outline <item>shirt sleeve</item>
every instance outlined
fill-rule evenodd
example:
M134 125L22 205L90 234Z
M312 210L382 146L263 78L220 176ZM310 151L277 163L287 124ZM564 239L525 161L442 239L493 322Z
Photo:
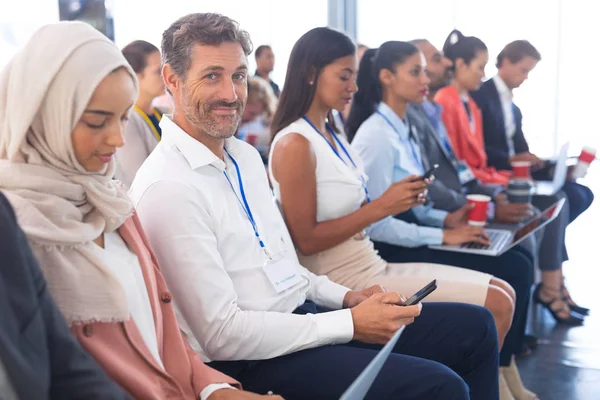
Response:
M242 310L238 304L237 293L221 258L213 221L205 205L202 194L193 188L179 182L161 181L150 186L138 202L137 211L151 245L157 256L164 276L182 316L205 353L212 360L247 360L267 359L322 345L345 343L351 340L354 334L351 314L349 309L314 315L299 315L279 312ZM339 304L342 289L336 286L333 294L320 295L321 291L332 287L333 283L317 282L312 289L314 297L326 304ZM169 193L167 202L164 193Z
M203 389L200 394L200 400L208 400L208 399L215 391L223 389L232 389L236 390L237 389L228 384L210 384Z
M307 299L312 301L318 305L333 310L337 310L342 308L344 298L350 289L331 281L327 276L319 276L302 267L303 274L308 277L311 282L310 288L307 294Z
M433 227L442 228L444 227L444 222L448 214L448 212L442 210L438 210L430 206L425 205L421 205L413 208L412 210L419 222L424 225Z
M394 169L399 166L400 162L396 160L396 148L387 140L383 140L380 136L376 139L366 131L358 133L351 145L359 152L364 165L365 171L368 177L367 187L372 200L380 197L394 182ZM373 240L395 245L409 247L416 247L426 245L442 245L443 233L442 229L415 225L389 216L368 227L366 231Z

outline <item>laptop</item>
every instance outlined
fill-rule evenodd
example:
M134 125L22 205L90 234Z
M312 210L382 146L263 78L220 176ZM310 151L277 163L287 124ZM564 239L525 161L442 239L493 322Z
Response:
M378 375L381 369L398 340L405 327L406 326L402 326L379 352L371 362L367 366L345 392L341 395L340 400L363 400L368 392L372 384Z
M544 196L550 196L556 194L560 190L561 190L565 183L567 178L568 168L567 164L569 143L565 143L561 148L560 152L555 165L553 180L551 181L537 181L532 194Z
M465 243L461 245L442 245L428 246L433 249L456 252L477 254L491 256L498 256L504 253L521 242L527 237L547 225L557 217L565 202L564 198L558 201L514 231L499 229L485 229L491 241L490 247L476 243Z

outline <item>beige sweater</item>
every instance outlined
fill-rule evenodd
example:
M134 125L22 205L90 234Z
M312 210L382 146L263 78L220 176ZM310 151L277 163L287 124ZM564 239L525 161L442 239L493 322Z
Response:
M125 130L125 145L116 152L117 167L114 178L121 181L129 189L138 170L146 159L154 149L159 142L154 135L152 130L141 115L134 111L131 111L130 118Z

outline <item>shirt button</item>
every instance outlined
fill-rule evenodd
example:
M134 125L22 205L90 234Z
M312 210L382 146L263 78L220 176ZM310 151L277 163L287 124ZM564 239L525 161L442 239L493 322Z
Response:
M172 300L172 295L168 292L163 292L160 297L162 302L166 303L170 303Z
M87 324L83 326L83 332L84 336L88 337L92 337L93 333L93 328L91 325Z

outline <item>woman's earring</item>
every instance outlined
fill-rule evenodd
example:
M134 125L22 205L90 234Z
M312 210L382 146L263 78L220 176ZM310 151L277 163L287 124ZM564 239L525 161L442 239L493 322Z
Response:
M310 85L312 86L314 83L313 81L310 81L309 84Z

